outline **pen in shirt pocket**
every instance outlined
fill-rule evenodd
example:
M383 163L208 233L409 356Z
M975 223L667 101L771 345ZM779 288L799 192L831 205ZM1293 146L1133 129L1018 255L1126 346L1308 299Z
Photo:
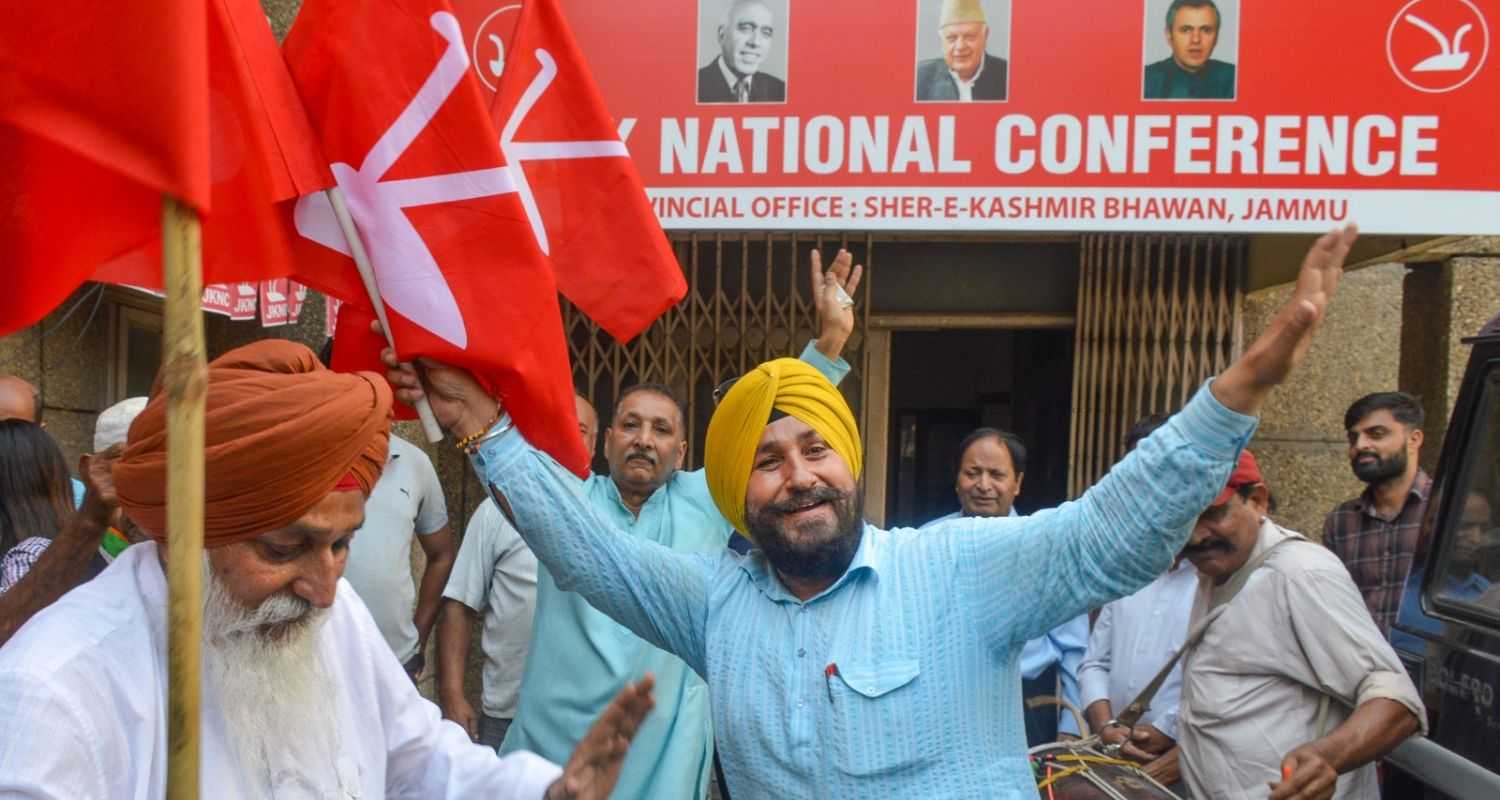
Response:
M833 678L839 674L838 668L836 663L830 662L824 670L825 678L825 683L828 693L830 704L834 701L832 689Z

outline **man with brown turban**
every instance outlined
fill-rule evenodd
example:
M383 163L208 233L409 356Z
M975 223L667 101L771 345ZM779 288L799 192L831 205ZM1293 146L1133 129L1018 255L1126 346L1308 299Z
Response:
M1036 797L1022 729L1017 659L1025 641L1072 617L1143 587L1162 572L1190 535L1199 513L1218 495L1256 425L1255 412L1304 356L1342 271L1354 234L1352 227L1323 236L1309 251L1290 302L1250 349L1078 500L1027 517L958 519L935 531L883 530L862 522L861 447L854 417L836 389L812 369L787 358L759 365L731 387L712 417L705 449L707 481L719 511L759 547L748 554L682 554L618 531L581 497L566 470L528 444L468 372L429 362L424 381L387 352L388 374L404 402L426 394L439 421L472 448L474 467L561 588L573 591L641 637L684 659L709 685L721 762L735 800L817 797Z
M214 798L309 797L606 797L632 734L651 704L649 680L622 693L563 770L529 752L501 758L476 744L418 695L356 594L341 577L350 541L362 522L364 501L385 463L391 399L388 385L372 373L338 374L323 368L310 349L274 339L236 349L210 364L206 406L201 795ZM166 629L166 402L158 390L132 426L127 449L112 471L119 504L153 541L128 548L100 575L31 619L0 653L0 796L88 798L162 797L167 784Z

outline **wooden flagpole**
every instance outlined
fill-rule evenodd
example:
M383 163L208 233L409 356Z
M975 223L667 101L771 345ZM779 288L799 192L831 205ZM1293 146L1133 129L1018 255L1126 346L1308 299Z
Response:
M162 380L167 402L168 649L168 800L196 800L199 795L200 747L199 743L203 549L205 406L207 375L202 311L201 228L197 212L176 198L163 196L162 230L165 307Z
M395 345L383 301L378 288L372 266L344 197L339 187L335 186L325 191L356 265L371 304L389 345L394 351ZM415 408L428 441L435 443L443 440L444 434L433 413L426 397L418 398Z

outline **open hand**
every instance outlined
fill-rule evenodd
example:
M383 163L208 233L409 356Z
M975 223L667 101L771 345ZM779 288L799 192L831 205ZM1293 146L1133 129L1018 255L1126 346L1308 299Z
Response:
M851 299L859 284L863 273L862 265L852 265L852 255L846 250L840 249L829 270L824 271L820 252L815 249L810 252L810 267L811 287L819 322L817 349L826 355L836 359L854 328L855 319L853 306L844 306L839 289Z
M641 722L654 705L652 694L655 679L648 673L641 681L622 690L594 723L574 750L561 777L550 786L546 794L546 800L605 800L613 789L629 746Z
M1325 800L1332 797L1337 785L1337 771L1313 745L1307 744L1292 750L1284 759L1281 766L1283 779L1279 782L1270 782L1270 800Z
M1273 387L1282 383L1303 360L1321 323L1342 276L1344 263L1359 231L1353 224L1321 236L1309 250L1303 261L1292 296L1266 329L1238 360L1213 383L1212 392L1229 409L1255 415Z
M1327 307L1342 277L1344 262L1357 236L1357 227L1350 225L1321 236L1309 250L1302 263L1292 297L1247 355L1263 381L1278 385L1303 360L1317 329L1322 323Z

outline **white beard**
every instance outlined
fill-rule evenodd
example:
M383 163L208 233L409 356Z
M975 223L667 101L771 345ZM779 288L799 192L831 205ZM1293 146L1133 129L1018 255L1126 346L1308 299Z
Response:
M287 790L308 789L319 795L339 785L336 764L341 751L337 691L319 650L320 630L327 617L326 609L316 609L289 591L277 593L252 610L232 596L204 560L204 695L218 706L224 719L227 744L237 755L241 778L252 796L267 797ZM275 635L267 635L264 626L277 626Z

